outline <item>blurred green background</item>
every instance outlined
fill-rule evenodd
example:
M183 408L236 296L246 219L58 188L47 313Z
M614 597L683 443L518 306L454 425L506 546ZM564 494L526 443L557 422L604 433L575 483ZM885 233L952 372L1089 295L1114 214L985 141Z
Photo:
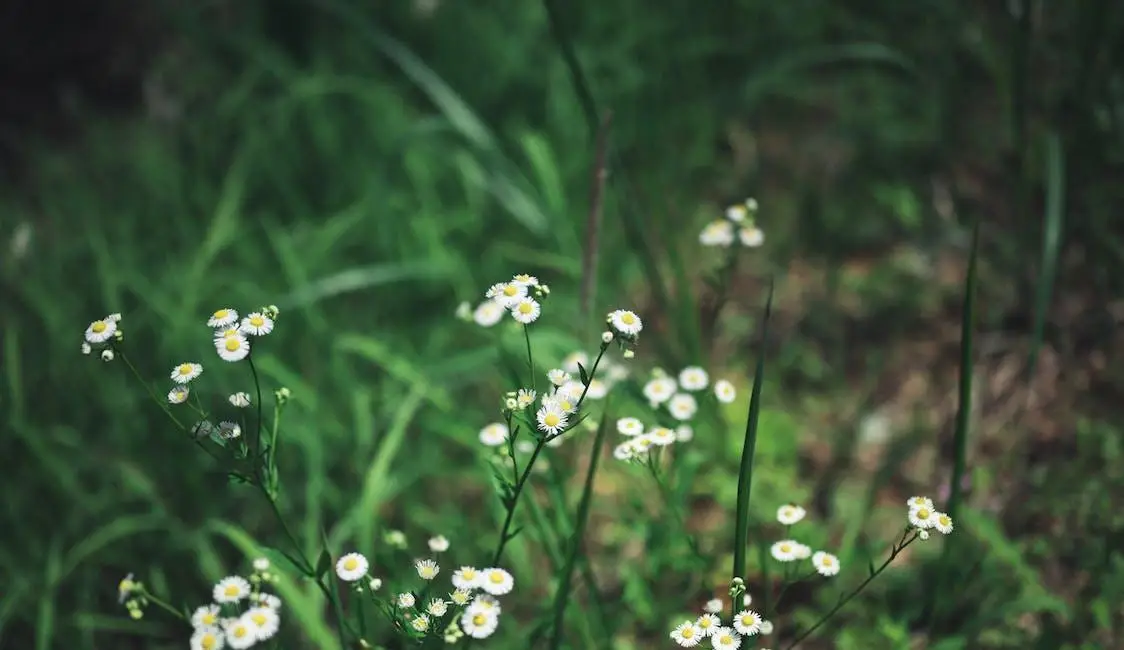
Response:
M1068 3L869 0L861 3L664 0L496 1L221 0L203 3L163 2L15 3L0 21L0 228L3 289L0 409L4 507L0 551L0 646L7 648L184 648L188 633L154 612L134 623L116 603L116 582L131 571L178 604L202 603L213 580L239 568L243 556L207 523L222 519L275 544L281 534L257 495L229 486L204 455L176 435L122 366L79 355L80 332L94 318L121 311L131 357L159 392L175 362L212 359L202 323L217 308L277 303L283 313L259 367L268 386L286 385L295 396L285 421L282 504L311 555L325 527L334 544L371 553L383 575L409 574L409 562L378 550L381 532L400 527L418 548L430 533L444 532L464 563L492 548L497 515L475 434L496 417L495 394L507 387L496 366L512 337L455 320L454 307L515 272L535 273L555 290L539 340L545 362L592 343L596 325L576 316L596 120L612 110L610 170L594 313L634 307L648 324L637 365L703 363L745 389L766 277L776 275L778 291L754 510L763 519L787 499L809 504L820 542L863 548L899 526L902 499L947 485L955 408L960 305L970 226L981 223L981 281L965 539L945 607L928 622L921 606L937 578L933 550L912 556L806 648L1124 648L1124 465L1118 356L1124 235L1118 216L1124 196L1124 7L1108 0ZM664 647L671 616L692 611L725 579L743 400L728 431L697 442L709 465L688 488L692 526L716 562L693 577L666 547L657 519L627 509L628 473L610 465L588 536L602 604L587 593L572 613L597 610L592 636L574 635L573 647ZM742 262L716 320L714 290L702 281L719 263L696 242L701 226L747 195L758 198L767 245ZM521 649L520 622L531 622L552 594L541 546L527 535L512 550L522 594L496 645ZM830 589L801 589L789 601L799 622L835 602ZM245 386L244 369L208 365L216 398ZM580 480L584 442L549 460Z

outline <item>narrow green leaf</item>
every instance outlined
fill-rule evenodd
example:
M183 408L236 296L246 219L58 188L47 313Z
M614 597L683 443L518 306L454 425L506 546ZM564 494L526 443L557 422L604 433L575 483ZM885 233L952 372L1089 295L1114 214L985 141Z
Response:
M568 603L572 577L580 555L582 546L581 542L588 519L593 493L593 484L599 463L610 421L608 399L607 401L591 452L590 461L576 518L573 525L573 531L568 544L568 557L559 578L553 609L553 629L550 646L551 650L560 650L562 641L565 609Z
M961 482L966 470L967 439L970 422L974 358L973 343L977 286L977 270L980 227L978 221L974 227L965 285L961 324L961 338L958 401L958 406L954 436L954 449L953 470L948 501L946 505L946 512L955 519L962 497Z
M589 378L588 373L585 367L579 362L578 366L580 378L583 385L588 386L589 382Z
M733 578L745 578L747 539L749 524L749 508L754 458L760 413L760 405L766 350L768 343L768 328L771 315L774 287L774 280L770 279L769 289L766 301L759 340L759 353L755 369L740 465L737 494L736 521L734 544Z
M1027 381L1031 380L1034 374L1044 336L1045 324L1052 297L1060 248L1061 232L1064 215L1065 189L1065 170L1064 149L1059 135L1055 132L1050 132L1046 139L1046 204L1044 216L1044 228L1039 272L1036 287L1035 304L1031 343L1027 371Z
M332 560L329 550L326 546L322 551L317 561L315 571L315 578L319 579L330 569Z

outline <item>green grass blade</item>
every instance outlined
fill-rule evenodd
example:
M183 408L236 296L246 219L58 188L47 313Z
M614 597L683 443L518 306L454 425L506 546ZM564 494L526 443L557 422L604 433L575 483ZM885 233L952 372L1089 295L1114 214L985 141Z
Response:
M573 530L568 547L568 556L564 567L560 576L553 608L553 628L550 646L551 650L559 650L562 642L565 609L568 603L572 577L580 555L582 546L581 542L585 529L592 501L594 480L602 453L610 421L608 400L606 400L602 418L595 439L576 518L573 524Z
M734 546L733 578L745 578L746 566L747 538L749 526L749 508L753 469L753 463L756 445L766 350L768 342L768 327L771 316L774 288L773 280L771 278L761 328L758 358L756 364L739 471Z
M951 480L949 496L946 506L946 512L954 519L962 497L961 480L966 470L967 443L972 406L973 362L973 345L977 283L977 274L979 235L980 227L978 221L974 227L967 273L966 277L961 322L961 338L958 398L958 408L955 421L953 470Z
M1027 381L1033 377L1044 336L1046 318L1052 297L1060 248L1061 232L1064 215L1065 191L1065 164L1063 144L1057 132L1051 132L1046 139L1046 201L1041 258L1036 294L1032 337L1027 370Z

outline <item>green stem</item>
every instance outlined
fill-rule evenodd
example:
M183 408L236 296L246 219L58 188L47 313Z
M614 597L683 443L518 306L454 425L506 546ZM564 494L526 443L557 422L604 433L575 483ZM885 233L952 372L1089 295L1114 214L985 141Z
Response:
M257 420L255 430L255 441L254 458L257 459L261 450L261 439L263 423L262 398L261 386L256 368L253 362L252 353L247 356L247 361L252 374L256 392L256 406Z
M670 489L662 479L649 454L649 459L645 466L653 478L666 508L672 515L675 522L681 530L693 555L704 567L707 561L698 548L697 542L691 534L681 511L674 502Z
M868 586L876 577L882 573L901 552L919 537L919 532L914 531L912 537L908 537L911 532L908 528L903 535L901 541L893 547L888 558L849 594L841 598L834 607L807 630L797 635L783 650L790 650L813 633L837 613Z
M181 433L192 439L193 442L215 460L221 462L221 459L209 448L191 434L171 411L167 405L159 398L149 384L143 380L136 368L128 358L126 354L122 352L119 356L130 370L138 382L144 386L150 397L157 405L171 420Z
M537 392L536 388L537 382L535 366L534 365L529 332L529 325L524 324L523 328L527 354L529 371L531 378L531 389Z
M189 622L189 618L166 602L145 589L143 592L145 599L182 621Z

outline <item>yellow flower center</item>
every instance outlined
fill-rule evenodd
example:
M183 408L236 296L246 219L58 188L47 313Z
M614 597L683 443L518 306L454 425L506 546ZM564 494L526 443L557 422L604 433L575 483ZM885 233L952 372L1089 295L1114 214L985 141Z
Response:
M358 565L358 561L354 558L349 558L344 561L343 565L346 570L351 571L355 570Z
M694 638L694 631L692 627L687 627L681 632L681 636L686 639Z
M947 516L943 516L939 517L939 522L940 522L942 526L946 526L950 524L951 522L950 518Z
M473 624L477 626L483 626L487 621L487 617L482 614L475 614L472 619Z
M490 576L490 581L495 584L501 584L504 580L504 574L497 572L493 572Z
M201 622L205 625L215 625L217 618L216 614L212 612L208 612L201 617Z
M730 645L734 642L731 636L726 634L721 636L719 640L722 644L726 645Z
M504 296L513 297L518 294L518 289L516 285L511 284L504 286L503 292Z
M259 613L252 614L251 618L257 626L261 626L265 625L267 621L266 615Z
M920 508L917 513L918 518L923 519L928 519L931 514L928 509L924 508Z
M832 558L826 556L822 558L821 563L823 566L828 567L832 566L833 562L832 563Z
M627 325L631 325L635 323L636 319L634 315L630 313L626 313L621 316L621 321Z
M233 629L232 635L236 638L240 639L248 635L248 629L244 626L239 626Z
M787 553L791 551L791 546L788 544L783 544L779 547L782 552Z
M224 590L224 595L231 597L237 597L240 593L240 589L236 584L232 584L227 586Z
M528 302L524 302L519 304L518 311L522 314L526 315L532 313L533 309L532 304Z
M228 310L222 309L214 312L213 317L218 320L225 319L228 315Z
M553 427L557 426L560 420L559 415L552 413L548 413L544 418L544 424L549 427Z
M241 347L241 342L235 337L229 336L225 338L224 347L229 352L233 352L238 351Z
M711 626L711 618L703 618L698 623L699 627L706 629Z
M107 324L103 321L95 321L91 327L92 332L99 334L104 332L108 328Z
M185 364L180 365L178 369L180 375L186 376L191 374L193 370L192 364Z
M217 639L213 634L207 633L202 637L201 646L205 650L213 650L216 648L218 643Z
M252 316L249 320L250 324L255 327L260 327L264 326L265 322L264 318L260 316Z

